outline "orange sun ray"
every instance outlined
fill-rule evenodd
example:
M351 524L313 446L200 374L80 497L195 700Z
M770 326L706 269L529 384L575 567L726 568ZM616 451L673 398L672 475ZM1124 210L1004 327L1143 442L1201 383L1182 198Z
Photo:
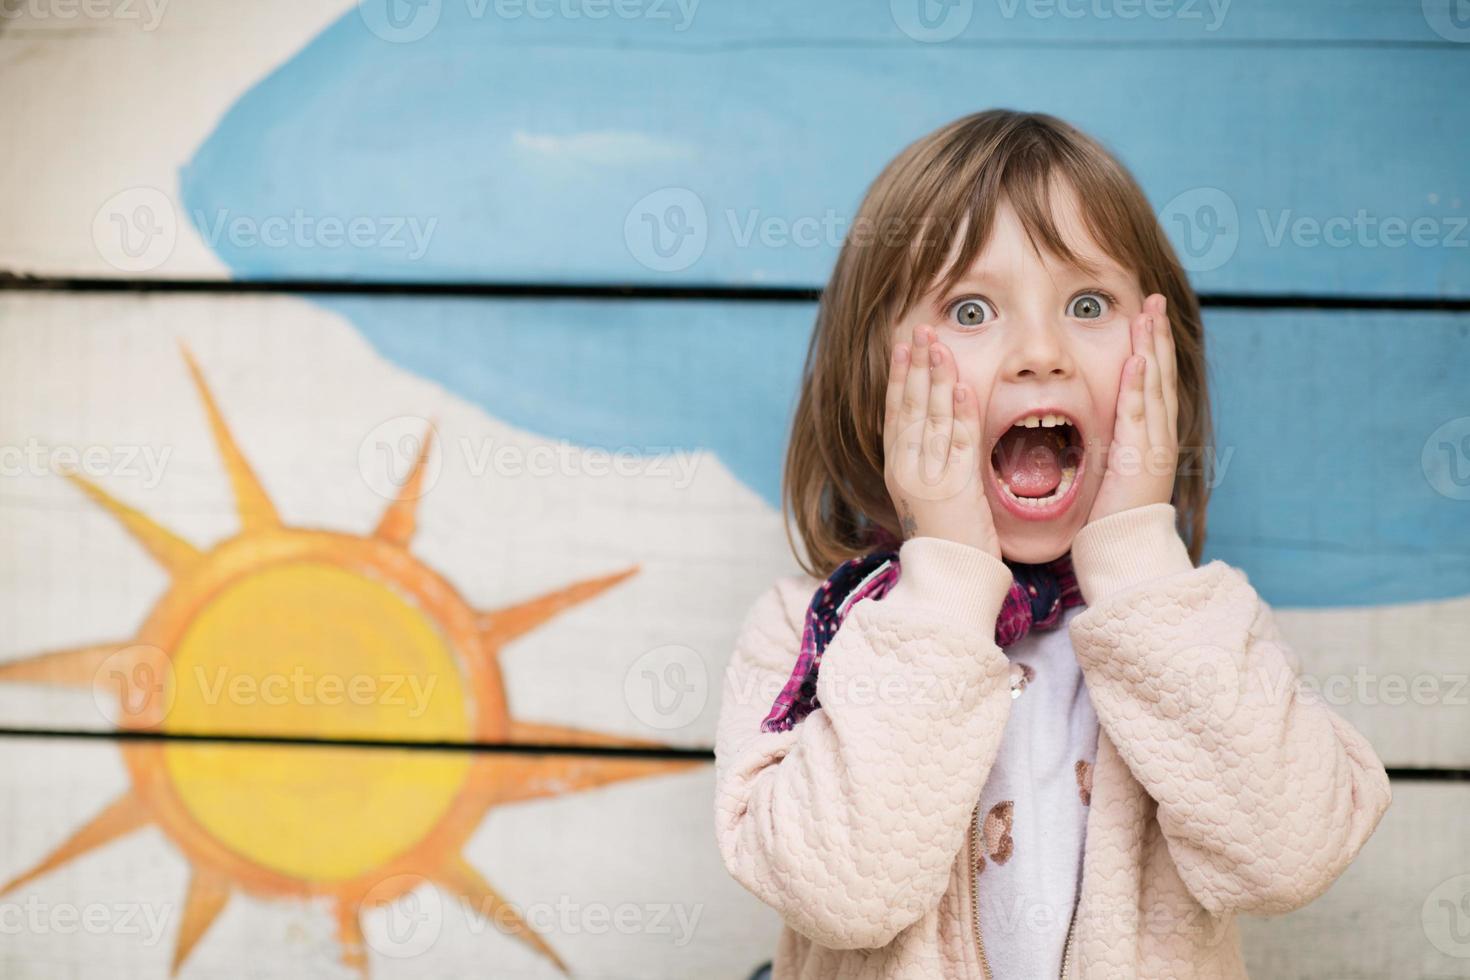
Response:
M613 756L552 753L515 755L495 753L480 757L475 764L486 777L486 807L556 796L600 787L618 782L674 773L704 765L703 760L659 759Z
M581 581L516 605L479 613L478 623L481 634L489 649L496 650L513 639L548 621L560 613L592 598L637 573L641 566L635 565L622 571L605 576Z
M397 498L386 508L372 537L406 546L416 529L416 511L422 492L421 487L435 429L432 419L421 441L420 450L415 459L411 473L400 489Z
M461 856L455 856L443 867L431 873L434 881L462 900L470 911L486 922L520 939L550 960L565 975L571 975L568 967L545 941L520 915L513 905L509 903Z
M225 905L230 895L229 881L222 875L205 867L194 864L170 971L170 975L176 975L198 942L208 930Z
M0 665L0 682L39 683L73 687L93 688L97 682L98 672L107 659L117 652L132 645L137 641L120 641L110 643L44 652Z
M280 527L281 523L275 508L233 437L192 353L181 341L180 347L197 390L206 410L213 439L221 456L233 489L238 514L244 532L255 532Z
M116 799L88 823L59 846L35 866L0 887L0 895L8 893L59 867L69 861L137 830L151 822L152 816L146 806L132 790Z
M166 569L176 577L199 561L202 555L193 545L168 530L140 511L122 503L84 477L74 473L66 473L67 477L76 484L96 503L111 513L138 542Z
M0 679L116 690L124 709L122 728L168 731L164 714L183 710L211 719L224 711L190 686L158 683L179 663L218 663L238 647L268 668L270 646L239 637L281 615L288 588L337 602L292 605L302 636L335 626L325 620L340 606L378 616L385 629L364 629L358 652L392 666L422 656L456 687L431 705L448 719L480 719L473 733L502 742L502 751L476 752L472 762L423 763L422 797L399 813L381 811L360 834L351 819L338 822L354 832L332 833L332 806L352 806L351 780L371 781L369 769L348 769L321 786L323 805L300 806L288 795L271 811L320 846L278 848L280 826L266 828L226 797L201 747L162 740L122 746L133 784L33 867L0 887L2 895L145 826L155 825L184 850L192 869L170 971L181 970L236 891L275 898L321 894L321 880L350 882L332 889L342 962L366 978L370 967L354 877L323 877L323 868L364 874L387 854L400 853L412 868L566 972L568 968L541 937L459 852L488 809L704 767L704 759L643 757L618 751L589 755L575 750L664 747L664 743L509 717L497 654L507 643L638 574L639 566L567 585L500 609L474 609L453 588L409 553L435 432L432 420L407 479L369 537L286 527L234 438L192 353L179 343L231 485L240 525L239 535L203 551L75 472L65 474L172 574L172 588L132 640L46 651L0 666ZM312 749L260 755L241 778L261 778L268 785L319 785L324 770ZM324 715L316 709L284 715L304 736L360 729L363 713L350 703ZM384 738L409 738L417 718L395 715L381 722ZM389 634L419 638L415 653L368 641ZM411 852L381 848L384 833L419 842ZM251 724L251 710L241 708L219 724ZM221 599L221 583L235 583L230 603ZM166 690L178 703L157 697Z
M342 964L365 978L368 974L368 964L365 939L362 930L358 909L349 902L339 901L335 911Z

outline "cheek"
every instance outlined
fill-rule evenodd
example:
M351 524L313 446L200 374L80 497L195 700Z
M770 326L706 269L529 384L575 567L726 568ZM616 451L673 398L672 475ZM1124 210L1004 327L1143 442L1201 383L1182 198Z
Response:
M974 345L959 345L949 343L950 338L942 337L950 351L954 354L958 379L978 394L982 414L988 406L989 395L995 384L995 379L999 370L999 363L997 359L986 354L984 350Z
M895 322L888 343L887 351L890 355L894 346L900 342L912 346L914 330L923 325L934 328L941 341L947 342L948 338L938 328L932 317L926 315L921 308L916 307L909 310L899 319Z
M1133 351L1125 330L1119 338L1109 338L1109 343L1099 345L1086 353L1083 368L1092 401L1097 411L1097 419L1104 426L1104 430L1093 434L1105 442L1110 442L1115 421L1123 367Z

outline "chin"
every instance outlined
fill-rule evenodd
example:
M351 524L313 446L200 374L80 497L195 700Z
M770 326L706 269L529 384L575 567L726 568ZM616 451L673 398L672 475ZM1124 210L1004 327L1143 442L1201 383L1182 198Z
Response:
M1054 560L1062 556L1070 549L1072 534L1056 534L1054 529L1041 529L1016 535L1000 534L1000 544L1003 557L1014 562L1029 564L1040 564Z
M1028 564L1039 564L1052 561L1065 555L1071 548L1076 535L1086 521L1077 520L1077 514L1086 514L1090 509L1095 492L1088 488L1074 511L1057 520L1036 522L1004 519L998 522L997 533L1003 557L1012 561Z
M990 504L1003 559L1026 564L1041 564L1060 558L1071 549L1074 538L1086 523L1100 488L1100 480L1087 473L1078 480L1075 492L1062 502L1060 512L1054 517L1042 520L1024 519L1013 512L1014 508L1000 502L998 483L992 472L988 477L987 499ZM1086 470L1096 469L1090 457L1083 465Z

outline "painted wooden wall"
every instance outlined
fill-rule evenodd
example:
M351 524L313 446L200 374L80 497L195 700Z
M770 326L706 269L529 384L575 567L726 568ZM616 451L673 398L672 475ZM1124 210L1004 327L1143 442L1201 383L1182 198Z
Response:
M712 842L710 750L721 674L741 615L773 578L792 570L777 506L782 443L819 288L866 183L902 144L958 114L993 105L1050 110L1098 134L1135 170L1204 296L1222 466L1207 553L1243 568L1270 602L1321 695L1370 737L1394 776L1394 805L1351 871L1308 909L1246 924L1252 974L1264 977L1470 977L1470 393L1470 16L1458 0L1252 3L1243 0L859 2L258 0L35 1L0 13L0 273L0 957L4 977L744 977L770 955L780 923L725 875Z

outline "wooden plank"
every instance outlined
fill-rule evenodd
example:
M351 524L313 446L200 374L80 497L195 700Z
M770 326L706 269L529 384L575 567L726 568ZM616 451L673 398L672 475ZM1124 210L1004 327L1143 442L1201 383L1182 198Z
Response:
M526 739L574 740L573 727L604 737L706 748L712 740L719 680L744 611L774 579L795 569L780 524L777 492L787 420L813 310L811 306L696 302L533 301L12 295L0 302L0 445L35 449L0 479L0 657L11 664L0 687L0 725L101 729L117 723L116 692L94 695L95 677L117 677L116 649L191 623L170 717L180 731L502 741L513 718ZM1453 379L1470 374L1463 314L1213 313L1209 325L1220 465L1206 556L1239 566L1273 606L1321 696L1368 735L1388 765L1466 767L1470 717L1461 636L1470 618L1470 512L1453 475L1469 466L1444 425L1466 418ZM275 515L288 527L336 533L320 576L288 581L259 574L228 610L182 604L198 572L168 573L170 555L224 550L242 525L240 508L181 341ZM394 642L394 656L339 631L372 611L375 635L457 621L453 609L515 609L580 582L591 592L500 646L498 683L477 687L462 650ZM413 532L397 573L410 582L442 582L458 603L398 603L341 570L378 568L363 552L407 477L430 419L439 434L417 505L386 525ZM93 485L148 518L128 518L46 466L88 448ZM88 682L71 690L42 687L34 655L71 650L63 675ZM507 701L490 728L467 728L468 706L498 705L497 686ZM149 680L156 661L123 661L121 675ZM619 471L589 451L622 448L628 465ZM313 705L267 704L281 684ZM305 630L316 645L291 646L290 629ZM370 704L347 705L349 681ZM247 624L259 642L230 644ZM325 615L352 601L359 613Z
M549 929L545 940L578 976L711 977L742 980L774 950L780 921L728 877L715 850L708 803L713 773L703 767L497 808L475 827L460 853L517 910ZM438 785L438 768L469 753L279 748L273 760L251 746L199 750L240 758L227 783L176 765L187 799L208 798L210 790L255 794L250 810L300 816L304 808L285 792L290 776L331 759L331 777L312 784L310 819L278 833L264 851L249 819L231 823L201 805L201 816L176 825L149 809L142 824L14 888L0 899L7 912L7 942L0 946L0 969L6 976L157 977L169 970L189 910L201 841L244 833L238 846L289 872L305 863L301 842L326 840L315 859L360 860L364 820L378 839L387 839ZM1247 964L1253 976L1356 980L1405 975L1445 980L1470 976L1462 913L1470 842L1462 831L1470 790L1465 784L1396 782L1392 806L1354 864L1317 902L1284 917L1242 919ZM545 955L471 914L481 904L431 883L438 872L430 861L381 880L363 919L362 944L369 976L459 976L488 969L497 977L557 976ZM34 738L0 738L0 799L6 800L5 845L0 851L0 878L7 882L48 857L134 786L123 753L109 742ZM238 879L226 877L228 896L196 941L178 976L197 980L238 976L243 961L262 974L319 977L346 976L332 898L253 893ZM414 885L406 898L378 903L403 884ZM357 792L350 802L330 789L351 784Z
M700 747L711 743L717 708L710 696L744 610L772 580L793 570L778 516L711 451L678 433L647 428L663 406L619 401L644 382L634 371L655 364L654 346L686 324L674 310L643 311L658 328L621 355L575 368L572 349L531 356L522 371L576 372L539 378L531 390L548 413L540 424L508 406L499 417L383 356L341 316L312 303L282 298L9 296L0 301L0 445L29 449L0 480L0 637L10 683L0 683L0 724L106 728L118 722L117 679L169 695L160 707L173 730L430 740L577 742L582 736ZM235 486L253 484L284 527L246 533ZM602 450L554 431L562 407L616 435ZM137 646L200 650L165 671L156 658L132 658ZM594 396L581 378L626 368L629 385ZM420 483L408 480L431 424L436 435ZM673 381L693 352L668 347L661 364ZM316 558L283 565L285 539L313 547ZM70 463L83 471L93 492L51 470ZM743 380L753 404L777 372ZM211 429L204 393L211 395L227 440ZM758 328L774 337L786 322L766 311ZM239 562L226 595L209 583ZM227 444L253 479L221 462ZM715 417L730 389L691 419ZM413 506L387 521L403 492Z
M775 943L775 918L725 873L713 839L710 765L588 757L212 744L114 744L106 740L0 738L0 799L6 800L5 845L0 851L0 907L6 911L6 942L0 946L0 970L5 976L160 977L178 965L180 978L237 978L244 963L254 975L325 977L462 976L477 972L503 977L611 976L744 978Z
M1251 976L1331 980L1377 980L1384 977L1413 977L1435 980L1470 977L1470 934L1466 931L1470 889L1470 837L1464 833L1464 810L1470 803L1470 784L1395 781L1391 806L1352 866L1317 901L1294 913L1270 918L1243 917L1241 925L1247 966Z
M212 69L211 52L237 47L238 20L196 12L165 17L151 33L112 31L103 46L56 40L9 70L36 98L7 105L17 131L34 134L13 157L0 222L16 230L0 268L51 275L490 281L821 285L864 186L905 142L960 114L995 104L1054 112L1099 135L1134 169L1204 291L1463 297L1470 295L1470 193L1462 166L1470 108L1439 93L1470 76L1447 0L1425 5L1234 5L1163 3L1131 18L1121 0L1051 9L1028 2L973 6L964 31L948 43L921 43L907 14L875 3L854 11L833 1L752 15L748 6L699 5L682 31L678 5L657 4L669 17L485 16L477 4L424 5L440 18L413 43L393 43L368 28L375 15L352 8L320 32L323 6L283 18L308 45L277 68L275 51L249 66L237 52ZM32 44L34 24L0 43Z

